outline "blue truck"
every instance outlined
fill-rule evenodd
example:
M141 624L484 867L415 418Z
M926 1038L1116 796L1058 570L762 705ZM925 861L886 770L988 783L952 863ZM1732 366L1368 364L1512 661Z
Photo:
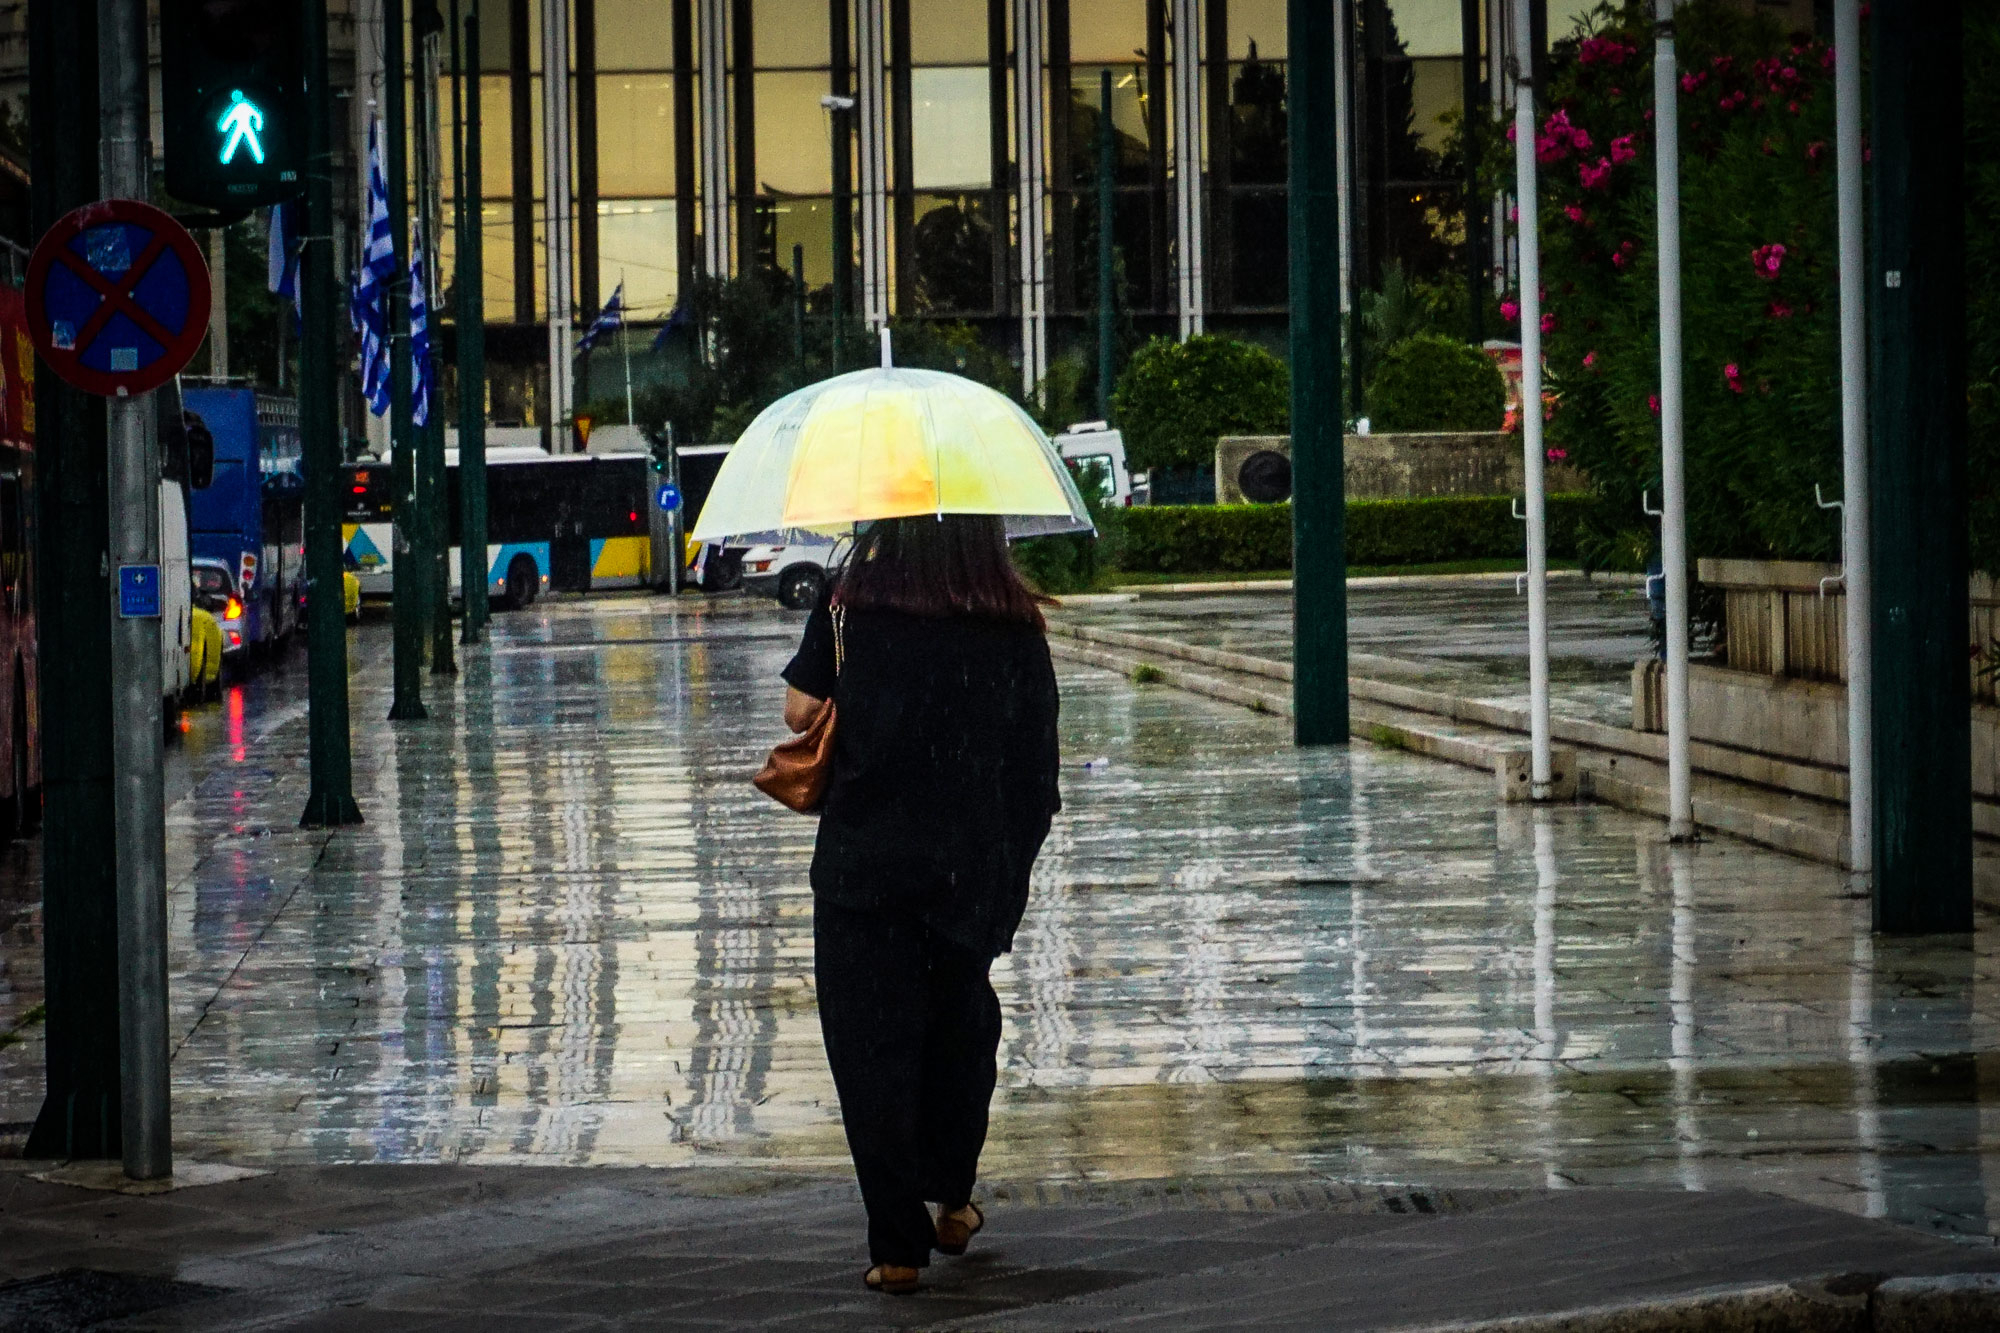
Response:
M208 486L190 491L190 552L196 563L226 568L242 605L242 648L262 651L279 643L302 625L305 590L301 448L296 400L244 387L187 388L182 395L185 409L201 419L214 441L214 462Z

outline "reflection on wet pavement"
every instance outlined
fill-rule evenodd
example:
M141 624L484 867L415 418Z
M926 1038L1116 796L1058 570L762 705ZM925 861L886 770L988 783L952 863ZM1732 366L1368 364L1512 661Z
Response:
M1651 822L1602 808L1498 809L1482 776L1393 751L1295 752L1283 722L1084 667L1063 667L1066 798L1016 950L994 972L1008 1017L988 1173L999 1178L1264 1177L1307 1170L1348 1180L1473 1185L1746 1185L1983 1238L1988 1233L1982 1089L1995 1081L1991 944L1871 939L1866 907L1832 870L1727 841L1669 849ZM331 835L294 828L305 795L303 674L203 720L186 746L193 790L170 811L177 1144L182 1155L248 1163L398 1161L758 1165L840 1174L846 1162L813 1008L807 870L814 825L759 796L746 780L778 733L779 681L799 621L766 603L632 598L558 601L496 620L492 647L464 653L456 682L427 678L431 723L387 725L387 626L356 631L355 755L364 827ZM27 1119L39 1094L39 1046L0 1050L0 1119ZM39 948L26 927L5 936L4 975L30 993ZM27 859L0 868L15 898Z
M1519 707L1526 704L1526 604L1509 577L1359 580L1349 586L1349 637L1359 673ZM1552 705L1558 712L1622 727L1631 723L1631 665L1652 652L1643 584L1618 575L1586 579L1565 575L1552 578L1549 587ZM1148 595L1131 600L1083 603L1062 613L1098 627L1154 635L1280 661L1292 656L1292 609L1289 597L1267 593L1239 594Z

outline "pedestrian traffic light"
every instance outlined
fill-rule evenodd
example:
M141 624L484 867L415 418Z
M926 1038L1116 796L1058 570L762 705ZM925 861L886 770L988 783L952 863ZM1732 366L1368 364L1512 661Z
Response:
M171 196L222 210L272 204L298 196L303 190L305 111L300 6L292 0L163 0L161 21L165 183Z

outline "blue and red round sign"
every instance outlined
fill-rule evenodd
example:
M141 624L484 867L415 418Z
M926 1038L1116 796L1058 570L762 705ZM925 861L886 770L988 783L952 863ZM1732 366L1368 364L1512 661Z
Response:
M211 296L210 279L198 247L185 228L161 210L139 201L116 199L86 205L60 218L39 241L29 260L24 293L28 330L37 352L58 376L83 391L105 396L139 395L163 385L188 363L206 335Z

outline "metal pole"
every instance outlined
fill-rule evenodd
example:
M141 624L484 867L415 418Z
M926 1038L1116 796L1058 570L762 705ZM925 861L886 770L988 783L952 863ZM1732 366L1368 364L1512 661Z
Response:
M220 380L226 380L229 374L229 351L227 317L228 306L226 257L227 243L227 229L219 226L210 229L207 236L211 299L208 341L210 352L208 373Z
M332 105L328 65L326 0L303 0L301 30L305 47L307 110L306 234L301 252L299 278L302 312L302 352L299 377L301 434L306 490L305 538L308 582L307 621L310 791L300 824L309 828L357 824L362 818L352 793L347 654L343 599L341 465L338 392L340 291L334 243Z
M1342 272L1343 307L1347 322L1348 400L1345 414L1358 418L1364 410L1363 311L1361 299L1363 266L1359 181L1360 177L1359 106L1356 12L1356 0L1338 0L1337 61L1341 133L1336 146L1340 165Z
M684 502L671 510L669 516L670 562L670 591L677 596L682 592L685 563L685 547L683 518L685 506ZM681 476L678 447L672 423L668 422L666 427L668 444L667 468L669 481L678 493Z
M547 278L547 334L548 414L550 453L570 453L568 388L571 350L567 256L569 222L567 109L568 80L550 72L567 73L568 12L565 0L545 0L541 7L543 27L543 132L545 232L544 241Z
M140 1181L168 1176L172 1170L169 1050L167 1040L167 956L164 852L163 745L160 617L122 614L114 588L111 626L123 1156L125 1174ZM102 189L107 197L145 200L150 194L147 25L143 0L98 0L102 63L100 71ZM107 433L110 509L108 563L117 571L136 566L157 584L160 573L159 493L160 468L151 394L109 399Z
M1657 0L1654 74L1658 245L1662 506L1660 535L1665 587L1665 678L1669 793L1668 828L1671 841L1689 841L1696 835L1692 816L1688 673L1690 588L1687 551L1683 400L1682 305L1677 61L1673 20L1676 0Z
M389 720L420 720L429 716L420 696L423 670L426 568L422 556L422 513L419 503L415 430L412 415L412 367L409 319L409 241L406 88L408 74L403 0L382 0L383 50L384 170L394 262L385 285L390 345L393 549L391 559L394 590L393 695Z
M1302 746L1344 743L1350 738L1346 593L1344 458L1341 403L1338 213L1343 202L1335 146L1339 115L1335 76L1337 46L1333 8L1323 0L1288 0L1289 203L1291 403L1294 500L1295 741Z
M1097 175L1097 200L1098 368L1097 409L1100 419L1109 419L1114 367L1113 321L1115 317L1113 228L1115 220L1115 198L1113 175L1115 164L1115 144L1112 121L1112 76L1109 70L1101 71Z
M1872 696L1875 763L1874 908L1876 928L1897 933L1968 931L1973 927L1968 590L1963 28L1962 0L1877 0L1870 17L1872 216L1871 374L1870 549L1874 553L1871 638L1879 687Z
M1542 404L1542 358L1540 318L1537 171L1534 148L1535 116L1530 5L1527 0L1514 0L1515 51L1512 70L1515 84L1516 164L1523 380L1521 413L1524 441L1524 460L1531 729L1531 796L1544 800L1551 792L1552 770L1549 700L1546 522Z
M804 244L794 243L792 254L792 290L793 346L795 362L802 382L804 377L806 359L805 336L806 296L804 273Z
M449 525L446 509L445 420L441 367L443 291L439 244L443 229L440 104L441 36L445 21L434 0L419 0L417 11L424 21L413 27L422 43L418 61L417 194L422 216L424 297L432 364L427 421L419 441L419 484L424 517L424 558L428 568L426 629L430 642L430 671L435 675L457 674L450 610Z
M38 381L33 518L38 690L15 695L17 735L26 730L30 709L37 711L44 808L40 853L42 942L46 1006L46 1095L22 1155L33 1158L114 1158L120 1155L121 1094L118 920L110 633L103 400L69 387L43 365ZM38 234L72 209L101 197L97 162L74 149L100 132L97 5L36 3L28 8L33 230Z
M1843 453L1843 544L1847 670L1850 806L1850 869L1858 876L1871 876L1874 866L1875 762L1873 732L1873 678L1867 358L1866 265L1863 207L1860 0L1835 0L1834 17L1840 347Z
M1484 88L1480 62L1481 0L1461 0L1462 129L1465 160L1464 240L1470 341L1477 346L1485 339L1483 294L1486 205L1477 197L1480 160L1475 111L1481 101Z
M460 403L459 465L461 530L462 642L481 642L491 615L487 572L487 508L483 261L483 182L479 20L480 0L471 0L471 12L464 21L466 69L468 78L464 135L465 225L458 244L459 282L458 342ZM467 570L479 570L480 578L468 577Z

